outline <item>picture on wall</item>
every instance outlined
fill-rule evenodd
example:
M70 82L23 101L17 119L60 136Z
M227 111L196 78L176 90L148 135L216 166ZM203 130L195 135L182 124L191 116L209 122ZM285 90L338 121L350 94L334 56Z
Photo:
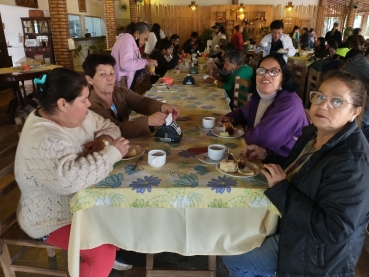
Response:
M16 5L19 6L34 8L38 8L38 0L15 0Z
M87 12L86 4L86 0L78 0L79 12Z

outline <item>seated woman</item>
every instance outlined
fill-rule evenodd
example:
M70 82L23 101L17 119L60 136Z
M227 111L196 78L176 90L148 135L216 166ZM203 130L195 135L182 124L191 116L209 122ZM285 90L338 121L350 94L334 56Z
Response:
M155 84L159 78L164 76L166 74L167 70L170 70L177 66L180 57L178 54L173 56L173 58L169 61L166 60L165 55L170 56L168 55L172 55L174 47L172 43L172 42L167 39L162 39L160 45L159 43L159 48L154 50L149 57L152 59L157 60L158 64L158 65L155 70L156 75L152 75L151 78L151 84Z
M82 66L86 75L86 80L93 88L89 99L91 103L90 109L100 115L104 118L109 119L120 128L122 136L129 138L137 137L150 134L154 131L154 127L164 125L166 117L168 113L173 113L174 120L180 112L177 106L162 103L154 99L139 95L131 90L121 87L114 86L115 80L114 68L115 60L111 55L105 54L90 54L85 60ZM129 116L132 111L142 114L147 115L134 121L128 121Z
M246 125L245 139L247 144L256 144L282 156L287 156L295 143L297 138L302 134L302 128L308 124L302 101L294 91L293 79L286 63L281 55L274 53L263 58L259 63L256 73L252 79L249 91L252 95L246 105L222 117L218 118L219 122L231 121L235 124L239 124Z
M313 54L309 54L308 57L310 56L314 56L317 58L323 59L329 55L329 51L327 49L325 45L325 40L323 37L319 37L315 42L315 49Z
M266 150L255 145L247 146L246 156L263 160L265 169L260 170L267 177L269 188L264 193L278 209L281 214L280 230L277 234L267 237L260 247L254 249L247 253L235 256L223 256L223 260L229 270L229 277L248 276L285 276L355 276L354 269L360 257L365 237L365 230L369 217L369 207L367 201L369 197L369 145L358 126L357 117L363 111L366 95L366 88L359 80L347 73L336 71L326 78L321 85L318 92L310 92L312 125L304 128L302 136L298 140L287 158L273 156L271 160Z
M22 229L31 237L42 240L48 244L67 250L70 234L72 215L69 208L70 200L77 191L88 187L107 177L112 170L115 163L122 159L128 151L128 145L129 141L122 137L118 128L115 124L88 110L90 103L88 97L90 93L85 78L74 71L63 68L58 68L51 71L38 82L41 83L37 97L40 102L41 107L30 114L26 121L21 134L15 158L15 178L21 191L21 196L17 212L17 220ZM113 245L105 244L92 249L81 250L80 277L107 277L113 267L117 248Z
M223 88L227 93L231 101L230 104L233 104L235 79L237 75L246 80L250 82L253 72L252 68L246 65L243 65L242 54L236 50L227 52L224 56L225 61L224 65L224 69L231 74L227 77L223 78L218 75L219 74L211 73L211 77L204 80L205 83L213 83L219 88ZM247 88L241 87L245 91L247 91Z

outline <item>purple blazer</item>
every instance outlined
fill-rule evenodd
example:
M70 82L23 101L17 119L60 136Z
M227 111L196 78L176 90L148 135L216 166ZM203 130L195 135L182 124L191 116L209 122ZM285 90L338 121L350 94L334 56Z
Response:
M258 125L253 127L260 99L253 94L245 105L227 114L233 118L235 124L247 125L247 129L245 133L246 144L255 144L259 146L273 151L283 156L287 156L294 145L297 139L302 133L302 127L309 125L302 103L302 101L296 93L282 90L277 95L274 101L265 111Z

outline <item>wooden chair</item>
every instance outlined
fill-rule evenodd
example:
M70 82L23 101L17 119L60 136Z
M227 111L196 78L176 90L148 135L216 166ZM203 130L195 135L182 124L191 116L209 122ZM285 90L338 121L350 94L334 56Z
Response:
M5 277L16 277L15 272L21 272L36 273L41 275L63 276L68 277L68 270L61 270L17 265L13 264L18 260L28 247L46 248L49 258L49 262L55 262L55 251L56 247L48 245L44 243L29 237L22 231L16 220L16 212L14 208L13 210L7 211L8 215L0 220L0 261ZM0 131L0 142L4 141L4 137L8 145L1 147L0 152L1 167L0 168L0 203L4 206L4 200L12 196L11 193L20 193L16 191L18 188L14 176L14 160L18 139L17 139L19 130L18 126L1 126ZM8 245L13 245L22 246L21 250L12 257L9 252ZM63 251L66 267L67 265L67 252ZM6 127L8 137L4 136L5 130ZM15 133L17 137L13 137Z
M246 104L249 98L249 93L245 91L240 89L240 85L245 86L243 87L248 87L248 81L244 79L240 78L240 76L236 76L235 80L234 95L234 99L232 107L232 110L237 108Z
M305 98L305 89L306 71L306 66L304 65L296 64L298 65L293 65L292 71L296 84L298 84L298 89L297 93L302 100L303 102Z
M289 58L287 62L288 68L289 68L291 72L293 72L294 60L290 58Z
M310 95L310 91L318 91L320 85L322 80L322 72L316 70L312 68L310 68L308 74L308 78L306 88L306 93L304 103L304 105L307 109L310 105L310 98L309 100Z

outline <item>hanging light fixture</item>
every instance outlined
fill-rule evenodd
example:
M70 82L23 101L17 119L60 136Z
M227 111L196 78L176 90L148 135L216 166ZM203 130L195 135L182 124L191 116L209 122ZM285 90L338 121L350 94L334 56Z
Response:
M196 9L198 5L197 6L196 1L191 1L191 4L189 6L190 9L194 11L195 9L196 11Z
M292 11L292 10L294 6L293 4L292 6L292 2L288 2L288 4L284 7L288 10L286 11Z
M240 3L240 7L239 5L238 10L239 12L243 12L244 10L243 3Z

